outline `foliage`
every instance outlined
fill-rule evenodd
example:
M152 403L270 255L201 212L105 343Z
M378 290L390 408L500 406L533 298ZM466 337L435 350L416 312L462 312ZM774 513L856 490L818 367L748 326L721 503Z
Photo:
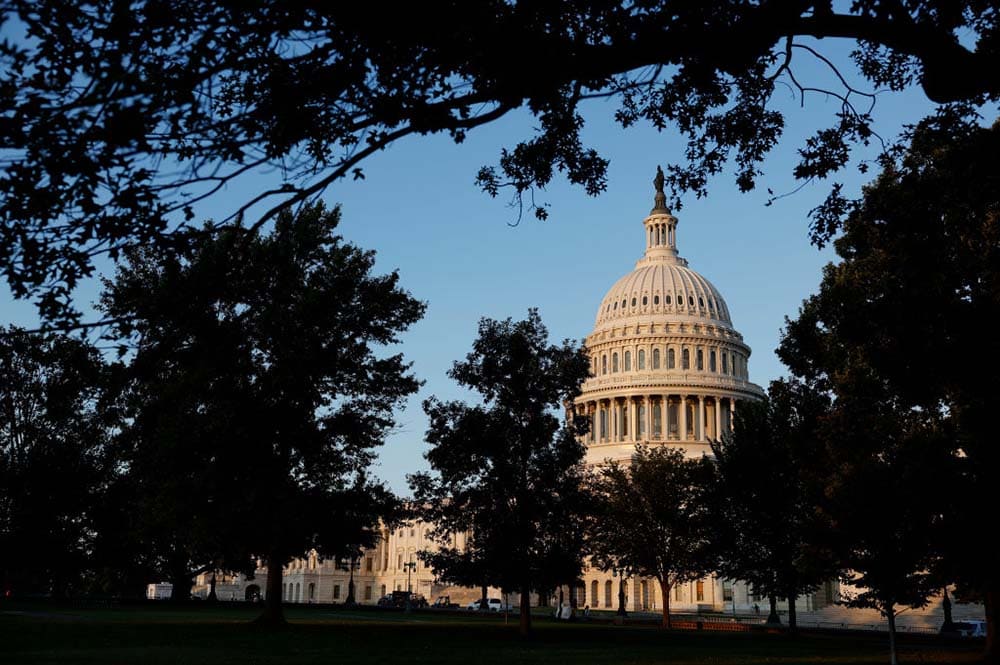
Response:
M224 190L227 183L265 166L280 170L283 184L236 203L230 223L261 202L260 224L281 209L310 199L339 178L364 176L360 166L367 157L410 135L444 133L460 143L469 131L523 107L537 118L537 133L501 153L498 165L481 169L477 181L492 196L509 187L517 201L561 173L593 195L605 189L608 160L584 145L582 106L590 99L617 99L617 120L624 128L640 122L681 133L686 147L666 172L676 208L684 191L704 196L710 177L730 168L742 191L755 187L763 160L780 139L786 121L774 94L789 87L801 100L818 93L841 101L836 118L805 141L794 176L804 180L828 175L849 164L852 144L871 142L875 96L838 79L843 87L823 91L801 74L802 61L832 67L812 38L847 38L858 43L853 56L861 81L891 91L917 85L936 103L996 101L999 91L997 7L977 0L867 0L851 3L739 0L542 3L520 2L413 4L386 12L382 6L264 1L250 7L208 2L4 0L0 5L6 39L0 47L0 145L6 151L0 172L0 237L4 272L16 296L37 298L44 317L65 321L74 285L93 270L93 256L141 244L166 248L189 237L172 231L193 219L197 203ZM835 185L833 197L818 210L816 233L820 241L830 238L830 211L845 203Z
M819 293L806 301L796 320L789 322L779 353L796 374L837 396L837 410L845 414L834 424L842 459L852 463L857 473L883 474L895 480L872 500L895 506L886 516L885 537L911 539L904 568L920 566L933 545L947 576L985 594L991 636L995 634L995 612L1000 600L994 550L980 541L981 525L991 523L992 488L1000 468L993 416L1000 407L1000 389L977 360L997 357L999 341L982 327L1000 315L1000 240L997 191L1000 174L995 157L1000 146L1000 127L985 128L958 113L943 112L911 129L908 148L896 153L860 200L843 212L844 236L834 244L843 261L826 267ZM928 512L939 516L935 531L918 536ZM911 482L905 490L894 483Z
M272 610L280 609L280 571L286 560L315 548L323 555L345 554L373 540L378 517L393 510L391 494L366 475L376 449L393 424L393 410L419 386L400 355L383 355L381 350L423 314L424 306L398 287L398 274L371 275L375 255L345 243L335 234L340 212L315 204L296 214L281 213L271 234L204 231L183 256L136 250L107 287L100 306L117 323L116 337L133 341L136 350L130 366L130 425L121 437L128 445L130 475L150 537L182 560L181 567L208 565L240 570L250 567L251 553L268 559L268 599Z
M783 597L789 599L789 625L795 629L794 599L813 590L822 580L835 578L837 572L822 535L825 524L817 517L817 504L821 498L826 474L826 457L817 435L820 420L829 407L829 399L800 382L778 380L771 383L768 397L760 402L742 402L737 412L732 434L712 443L716 475L713 485L712 502L720 572L731 579L743 580L753 585L754 591L770 598Z
M592 521L588 542L592 565L604 570L615 570L626 574L653 578L659 581L663 600L663 626L670 627L670 591L675 585L697 580L715 569L711 536L713 528L709 506L709 489L713 478L712 462L708 457L687 458L683 450L662 446L637 445L628 467L611 460L598 471L592 484L599 510Z
M0 337L0 586L0 593L61 595L86 590L94 571L95 534L108 482L113 474L113 458L108 445L114 419L108 403L110 369L94 346L58 334L33 335L9 326Z
M577 438L586 432L587 422L579 417L563 423L557 415L578 394L581 383L589 375L589 363L582 349L566 340L560 345L549 345L547 332L536 310L531 310L524 321L482 319L472 352L449 371L449 376L482 396L483 404L472 406L458 401L442 402L432 397L423 405L431 421L425 438L432 447L425 455L434 473L414 473L410 481L425 520L434 524L433 536L447 544L453 534L466 533L481 581L521 592L521 631L530 632L529 592L549 590L557 576L560 582L575 580L581 573L581 552L567 547L566 533L582 511L581 466L584 450ZM451 562L443 561L442 576L455 575L465 560L457 552Z

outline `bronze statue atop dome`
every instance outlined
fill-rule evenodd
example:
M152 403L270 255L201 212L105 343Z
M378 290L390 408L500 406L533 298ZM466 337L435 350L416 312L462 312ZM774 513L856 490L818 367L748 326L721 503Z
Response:
M661 167L658 164L656 176L653 181L654 186L656 191L654 203L654 207L650 214L661 213L667 213L669 212L666 206L666 199L664 191L665 177Z

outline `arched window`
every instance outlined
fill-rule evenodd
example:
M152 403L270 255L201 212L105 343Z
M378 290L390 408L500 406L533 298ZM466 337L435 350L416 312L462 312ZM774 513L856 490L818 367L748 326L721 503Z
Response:
M607 374L607 356L606 354L602 356L602 368L601 373L603 374Z
M696 601L700 602L704 600L704 581L699 579L696 583Z
M711 350L709 354L709 368L711 372L717 372L716 350Z
M634 296L631 301L631 306L634 307L635 307L637 303L637 300Z
M580 584L576 590L576 603L577 607L585 606L587 604L586 599L586 588L585 584Z
M662 430L661 425L661 408L659 402L653 403L651 409L652 421L652 438L660 439Z
M628 299L623 298L621 305L622 309L624 309L626 308L627 300Z
M643 306L647 306L648 302L648 298L647 296L643 296L642 300L642 304Z
M700 295L698 298L699 306L703 308L705 306L703 298Z
M644 437L646 434L646 413L645 406L640 403L637 407L637 433L640 438Z
M694 305L694 300L693 296L690 296L689 294L688 299L689 306L693 307Z
M681 354L682 358L682 364L681 368L684 370L690 369L690 353L688 349L683 349Z
M639 349L637 356L637 370L645 370L645 350Z
M624 371L631 371L632 367L631 366L631 351L625 351L624 356Z
M696 368L699 372L704 370L704 353L702 349L698 349L696 353Z
M612 354L612 372L616 374L619 370L619 357L617 352Z
M667 369L676 369L676 354L674 348L669 348L667 351Z
M605 586L604 603L605 607L612 607L612 582L609 580L605 582Z
M665 298L665 304L670 305L671 303L671 297L670 295L666 295Z
M729 374L728 354L724 352L721 355L721 362L722 374Z
M591 590L590 595L595 608L599 606L598 601L598 591L599 589L598 582L595 580L591 582Z
M652 356L652 369L660 369L660 351L657 347L657 349L653 349Z
M653 299L654 305L659 305L660 300L660 296L658 295L654 295L654 301Z

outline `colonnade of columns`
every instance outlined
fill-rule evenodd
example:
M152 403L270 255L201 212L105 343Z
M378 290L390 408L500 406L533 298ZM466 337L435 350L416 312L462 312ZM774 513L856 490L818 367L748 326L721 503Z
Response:
M735 409L735 399L730 397L677 394L648 394L633 396L603 398L579 403L575 406L577 415L589 417L592 425L586 441L596 443L657 441L704 442L718 438L731 431Z

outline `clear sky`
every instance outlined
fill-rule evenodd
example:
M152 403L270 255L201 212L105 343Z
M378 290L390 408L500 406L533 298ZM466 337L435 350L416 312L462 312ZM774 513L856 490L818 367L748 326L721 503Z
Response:
M376 474L401 493L407 492L405 475L423 467L425 418L419 402L431 394L447 399L466 396L445 375L452 362L469 352L480 317L524 317L529 307L537 307L554 340L584 338L592 328L598 304L617 279L631 270L644 249L642 221L652 207L655 166L676 159L684 147L678 136L643 126L623 131L613 120L614 102L592 102L586 109L586 140L611 161L607 191L596 199L560 180L536 198L550 204L550 218L542 223L527 215L515 228L516 211L506 206L505 194L494 200L478 190L473 179L480 166L495 163L501 148L528 136L533 125L528 113L517 113L470 133L464 144L455 145L445 136L407 138L362 164L366 180L337 183L326 192L325 201L343 206L342 235L362 247L376 250L378 271L400 270L402 286L428 304L426 316L405 335L401 348L425 385L398 417L398 428L384 447ZM678 248L691 267L709 279L726 299L735 325L753 351L749 366L751 379L762 386L785 372L774 354L785 316L794 316L800 304L818 285L821 267L835 257L830 250L819 251L808 243L808 211L824 198L828 186L816 182L766 207L767 189L788 193L798 186L790 174L803 139L834 116L840 101L819 95L807 96L804 106L790 90L779 94L788 123L783 141L767 162L756 192L740 195L728 173L715 179L705 200L688 199L679 212ZM906 123L919 119L932 107L919 90L881 96L874 111L878 131L889 139ZM200 218L222 218L251 193L277 182L277 174L260 174L223 192L198 210ZM35 319L30 305L2 297L3 320L29 326ZM800 79L833 86L831 76L801 54ZM865 178L852 169L840 177L849 193L857 193ZM820 45L824 52L842 59L848 48L828 39ZM94 299L93 289L82 290L81 305Z

